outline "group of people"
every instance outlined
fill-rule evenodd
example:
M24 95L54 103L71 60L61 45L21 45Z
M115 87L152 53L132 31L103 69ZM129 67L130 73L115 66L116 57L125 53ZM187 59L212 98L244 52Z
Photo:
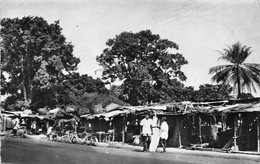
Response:
M162 117L161 122L161 124L158 119L155 111L153 118L153 119L150 118L148 114L146 114L144 119L141 120L140 124L142 128L141 127L141 132L143 143L143 151L148 151L148 149L151 151L155 151L158 146L160 140L160 142L163 148L163 152L167 151L166 150L168 135L169 127L166 120L166 117ZM15 118L13 121L13 135L17 135L17 131L19 127L19 118ZM48 139L51 139L52 137L53 132L53 128L51 125L47 130L47 135ZM36 121L33 121L31 125L31 129L33 134L36 134Z
M21 119L23 120L19 119L20 118L20 114L18 117L12 119L11 126L12 124L12 135L10 136L14 136L14 137L19 135L19 136L23 138L27 136L26 135L27 133L25 120Z
M20 126L19 122L19 118L16 118L12 120L13 124L13 136L16 136L17 134L17 132Z
M36 120L32 120L28 126L28 121L26 124L26 120L23 118L21 118L21 115L18 115L18 116L12 119L12 136L17 136L19 132L24 131L24 133L28 133L27 132L34 135L43 133L44 127L42 124L41 127L37 129L37 124Z
M148 151L148 147L150 151L155 151L158 146L160 139L161 144L163 148L163 152L166 152L166 150L168 135L169 127L166 120L167 120L166 117L162 117L161 123L160 124L155 111L153 118L154 119L149 118L149 116L150 115L146 114L144 119L141 120L140 124L142 128L141 129L141 133L144 144L143 145L143 151Z

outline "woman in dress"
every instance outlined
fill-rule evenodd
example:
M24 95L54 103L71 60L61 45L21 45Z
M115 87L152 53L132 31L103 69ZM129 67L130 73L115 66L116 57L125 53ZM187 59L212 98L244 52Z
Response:
M159 128L157 115L156 111L154 111L154 115L152 121L152 129L153 133L151 137L151 143L149 149L150 152L155 152L158 146L160 138L159 133Z

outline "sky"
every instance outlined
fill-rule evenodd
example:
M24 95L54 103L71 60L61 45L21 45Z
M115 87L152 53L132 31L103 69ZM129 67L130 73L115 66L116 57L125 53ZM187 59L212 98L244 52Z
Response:
M114 37L124 31L138 32L142 30L150 29L155 34L159 34L161 38L171 40L179 45L179 52L190 62L182 68L188 79L184 82L186 86L194 86L195 90L201 85L208 83L213 84L211 80L212 75L208 74L210 68L217 65L226 64L218 59L220 55L216 50L221 50L239 41L243 44L252 48L253 52L247 59L246 63L260 63L260 4L259 0L193 0L99 0L1 0L0 5L0 18L12 18L28 16L41 16L50 23L59 20L62 28L62 32L69 42L74 45L74 55L80 58L81 62L78 66L78 72L81 74L87 74L94 77L101 77L100 67L96 61L96 56L100 55L106 46L105 44L108 39ZM260 89L252 95L260 97Z

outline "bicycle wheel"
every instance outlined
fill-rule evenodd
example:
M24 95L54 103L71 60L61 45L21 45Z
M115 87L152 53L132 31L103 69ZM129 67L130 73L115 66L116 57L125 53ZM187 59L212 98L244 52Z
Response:
M74 135L71 140L71 143L76 144L77 143L77 139Z
M106 136L103 141L104 142L109 143L110 141L110 136Z
M96 136L92 136L90 142L90 144L96 146L98 142L98 140Z
M64 142L68 142L69 140L68 136L66 134L65 136L61 136L59 140L59 141Z

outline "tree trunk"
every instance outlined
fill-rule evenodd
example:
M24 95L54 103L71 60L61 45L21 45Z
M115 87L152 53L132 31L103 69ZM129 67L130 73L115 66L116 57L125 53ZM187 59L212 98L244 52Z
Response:
M240 84L239 71L239 67L237 64L237 73L236 71L237 76L236 74L237 82L238 92L237 99L240 99L241 95L241 88Z
M32 94L32 83L31 74L31 70L30 70L32 65L31 64L31 60L33 59L29 59L28 63L29 61L29 64L27 66L27 70L28 76L27 74L28 82L28 88L27 101L29 107L30 105L31 104L33 95Z
M26 82L24 67L25 67L23 55L22 57L22 61L21 59L22 64L22 68L21 66L23 79L22 82L22 88L23 96L25 103L27 101L27 97L26 86L25 87L26 83L25 80Z
M22 85L23 93L24 101L26 106L30 106L30 105L32 101L32 82L30 78L30 70L29 70L30 68L26 65L25 60L23 55L22 57L22 74L23 78ZM26 72L28 73L27 78L26 76Z

